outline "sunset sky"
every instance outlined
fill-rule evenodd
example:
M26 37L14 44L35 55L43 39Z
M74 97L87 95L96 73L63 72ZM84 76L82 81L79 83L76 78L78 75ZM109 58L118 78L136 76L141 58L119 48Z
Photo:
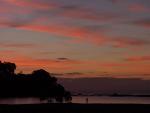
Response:
M52 73L56 73L57 76L70 77L118 77L132 78L136 77L141 78L150 79L150 0L0 0L0 60L12 62L16 63L17 67L17 72L23 71L25 73L29 73L36 69L43 68Z

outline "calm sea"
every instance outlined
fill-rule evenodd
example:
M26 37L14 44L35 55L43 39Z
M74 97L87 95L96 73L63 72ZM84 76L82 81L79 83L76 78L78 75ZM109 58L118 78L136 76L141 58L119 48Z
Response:
M150 104L150 97L109 97L101 96L103 97L95 96L74 96L72 102L73 103L87 103L87 97L88 99L88 103L120 103L129 104L127 103L136 104ZM18 98L11 98L7 99L0 99L0 104L28 104L43 103L47 103L47 100L42 101L38 98L20 98L22 99Z
M87 100L86 100L88 97L88 103L108 103L106 104L115 103L119 103L130 104L128 103L133 104L150 104L150 97L115 97L101 96L97 96L83 97L85 96L81 97L83 96L79 97L81 96L75 96L77 97L73 97L73 101L71 102L76 103L87 103Z

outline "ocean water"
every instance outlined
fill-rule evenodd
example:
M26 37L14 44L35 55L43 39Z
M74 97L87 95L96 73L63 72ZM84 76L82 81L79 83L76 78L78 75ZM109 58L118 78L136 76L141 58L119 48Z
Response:
M73 96L72 104L73 103L80 103L82 104L87 103L87 97L88 99L88 103L97 103L104 104L102 103L107 104L116 104L120 103L127 104L150 104L150 97L115 97L99 96ZM48 101L46 100L42 100L42 101L38 98L10 98L8 99L0 99L0 104L35 104L44 103L48 103Z
M113 104L111 103L116 104L120 103L127 104L150 104L150 97L115 97L101 96L88 96L90 97L86 96L88 97L84 96L74 96L72 102L75 103L87 103L87 97L88 99L88 103L96 103Z

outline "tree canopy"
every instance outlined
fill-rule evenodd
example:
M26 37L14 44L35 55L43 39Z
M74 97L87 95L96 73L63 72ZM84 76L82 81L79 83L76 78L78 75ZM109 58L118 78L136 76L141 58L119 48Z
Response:
M13 63L7 62L0 62L0 97L6 98L7 97L38 97L48 99L48 98L55 99L55 101L60 102L66 101L70 101L72 100L71 93L64 88L61 84L57 83L57 78L50 75L50 73L42 69L36 70L34 71L30 74L25 74L21 73L17 74L15 73L16 67L17 66Z

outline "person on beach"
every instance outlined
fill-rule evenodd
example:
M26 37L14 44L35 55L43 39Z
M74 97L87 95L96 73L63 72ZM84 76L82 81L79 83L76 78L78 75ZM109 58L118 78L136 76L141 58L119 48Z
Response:
M88 98L86 98L86 102L88 105Z

